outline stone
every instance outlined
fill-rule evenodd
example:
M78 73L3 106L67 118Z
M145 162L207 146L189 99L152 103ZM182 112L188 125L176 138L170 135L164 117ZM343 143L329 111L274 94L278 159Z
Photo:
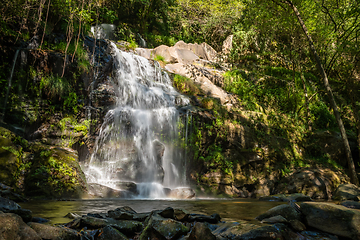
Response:
M219 214L216 213L209 216L201 214L189 214L188 218L187 219L188 222L206 222L215 224L219 222L220 222L221 218Z
M267 218L273 217L279 215L283 217L289 221L292 220L296 220L294 219L300 220L301 216L294 208L287 204L282 204L284 205L275 206L277 207L272 208L266 212L256 217L257 220L261 221Z
M194 190L190 188L184 187L180 187L182 188L178 188L171 190L171 191L169 195L170 198L183 199L191 199L195 197L195 195L196 195Z
M278 215L268 218L266 218L261 221L261 223L288 223L288 220L284 218L284 217L280 215Z
M32 221L32 211L27 209L24 209L20 208L22 209L11 210L8 212L13 213L14 213L18 215L22 218L25 223Z
M186 221L188 218L190 214L189 212L183 209L181 209L175 208L174 210L174 214L175 220L182 221Z
M174 209L170 207L167 208L163 210L158 211L157 214L159 214L161 217L174 219L175 218L174 213Z
M89 183L88 186L88 194L90 195L99 197L104 198L128 198L134 195L131 192L119 190L114 189L100 184L94 183Z
M216 240L215 234L214 236L211 231L207 225L205 223L197 222L192 229L188 238L188 240Z
M334 235L350 238L355 240L360 238L360 211L347 208L343 206L337 205L331 203L311 202L304 202L300 204L302 214L305 216L306 224L309 226Z
M342 201L346 200L350 200L359 201L360 199L360 188L353 184L340 184L334 193L333 199L336 200Z
M307 168L298 170L292 174L282 179L281 181L275 189L274 193L290 194L297 193L302 193L308 196L312 199L332 199L332 194L336 189L341 182L346 181L347 177L339 171L334 171L330 169L325 168L321 168L313 169Z
M36 233L36 231L31 228L26 224L23 221L20 216L17 215L12 213L0 213L0 239L9 240L19 239L24 240L39 240L43 239Z
M311 197L305 195L301 193L295 193L291 194L279 194L267 196L261 197L260 196L259 200L264 201L276 201L283 202L294 201L298 202L307 201L312 201Z
M114 210L109 210L108 212L108 216L115 219L120 220L132 220L134 218L134 214L136 214L136 210L135 212L132 208L126 206L124 207L118 208Z
M240 222L240 224L227 228L221 229L220 228L213 232L216 235L217 239L247 240L274 239L296 239L296 234L291 231L286 225L279 223L269 226L264 226L260 227L256 225L244 222Z
M289 223L294 230L299 232L302 231L306 230L306 226L300 221L296 219L294 220L290 220Z
M356 209L360 209L360 202L355 201L351 200L346 200L348 201L344 201L340 203L341 205L346 207L349 208Z
M118 230L110 226L107 226L102 229L101 229L97 238L95 239L100 240L127 240L128 238Z
M301 231L301 232L297 234L304 238L299 238L299 240L301 239L312 240L320 240L318 239L325 240L338 240L338 237L333 235L328 234L323 232L307 231Z
M164 58L164 61L167 63L177 63L178 61L176 57L175 56L174 49L164 45L161 45L157 47L153 50L153 54L152 57L154 58L158 55Z
M183 235L187 234L189 230L189 228L185 226L181 223L172 219L165 219L160 217L152 216L149 220L146 227L145 228L139 238L139 240L152 239L164 239L171 240L176 239Z
M0 211L6 212L16 210L21 209L21 206L19 205L15 202L6 198L0 197Z
M229 35L225 40L223 43L222 49L222 53L225 54L229 54L231 52L233 43L233 37L234 37L233 35Z
M31 222L27 224L43 239L54 240L77 240L80 238L79 237L76 231L68 229L61 227L56 227L44 224Z

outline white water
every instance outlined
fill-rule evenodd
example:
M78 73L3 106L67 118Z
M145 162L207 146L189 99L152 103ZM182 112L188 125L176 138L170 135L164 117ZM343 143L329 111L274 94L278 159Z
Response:
M121 182L136 182L139 197L156 198L163 198L165 194L163 188L174 188L185 185L186 181L184 171L184 160L179 153L176 144L178 140L178 129L177 124L180 116L175 106L189 104L189 100L180 95L171 85L171 81L167 74L161 71L159 64L155 61L155 66L145 58L129 53L120 51L112 42L115 69L114 84L117 90L117 102L116 107L107 113L104 120L89 163L84 169L89 183L97 183L118 189L117 184Z

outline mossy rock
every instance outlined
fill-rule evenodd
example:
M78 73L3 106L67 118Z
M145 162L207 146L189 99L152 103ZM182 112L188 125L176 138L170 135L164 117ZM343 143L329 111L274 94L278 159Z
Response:
M23 148L27 146L27 141L16 135L10 131L4 128L0 127L0 182L1 182L13 188L17 188L17 181L19 177L20 172L20 168L22 164L22 158L21 160Z
M33 143L30 147L34 154L32 162L31 168L25 179L25 193L29 196L33 196L51 198L56 198L65 197L76 198L80 197L86 188L86 181L85 176L78 163L78 156L75 150L46 145L38 143Z

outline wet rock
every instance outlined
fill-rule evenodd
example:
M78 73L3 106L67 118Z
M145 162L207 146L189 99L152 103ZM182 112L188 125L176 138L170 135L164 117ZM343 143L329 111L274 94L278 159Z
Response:
M318 239L325 240L338 240L338 237L333 235L322 232L308 231L303 231L299 233L298 232L299 238L299 240L301 239L312 240L320 240Z
M139 240L152 239L167 239L169 240L176 239L182 235L184 235L189 231L188 227L185 226L179 222L172 219L165 219L160 217L152 216L149 220L146 227L145 228L139 238Z
M116 208L118 209L108 211L108 216L115 219L120 220L132 220L134 218L134 214L136 214L136 211L135 211L131 208L127 206L123 206L125 207Z
M106 226L101 230L100 231L97 238L95 239L100 240L127 240L128 238L118 230L110 226Z
M220 222L221 218L219 214L215 213L210 216L199 214L190 214L187 219L187 221L192 222L206 222L215 224L219 222Z
M120 182L116 184L116 187L124 191L126 191L130 192L134 194L138 194L137 187L136 183L132 182Z
M146 217L147 219L151 213L137 213L133 215L133 220L142 222L145 221Z
M190 199L195 197L195 195L196 195L194 190L190 188L182 187L184 188L178 188L171 190L170 194L168 195L172 198L181 199Z
M208 226L204 223L197 222L192 229L188 238L188 240L216 240L216 237L212 233Z
M46 223L50 221L50 220L44 218L38 217L33 217L31 220L31 222L38 223Z
M11 200L6 198L0 197L0 211L6 212L16 210L21 209L21 206L19 205L15 202Z
M331 203L309 202L300 203L301 211L305 216L306 221L307 225L328 233L344 237L350 238L355 240L360 238L360 212L357 210L350 209L343 206L336 205Z
M256 225L243 222L238 225L231 227L222 231L217 230L213 232L216 235L217 239L221 239L244 240L248 240L275 239L295 239L295 234L288 228L284 224L278 223L270 226L266 226L260 227Z
M32 221L32 212L30 210L26 209L17 209L15 210L11 210L8 212L13 213L14 213L18 215L22 218L25 223Z
M119 190L114 189L100 184L94 183L89 183L88 186L88 194L99 197L106 198L128 198L132 196L134 195L131 192Z
M341 205L348 208L356 209L360 209L360 202L349 200L341 202Z
M257 220L261 221L267 218L273 217L279 215L283 217L289 221L292 220L296 220L294 219L300 220L301 218L301 217L300 213L295 210L294 208L287 204L282 204L284 205L275 206L277 207L272 208L266 212L256 217Z
M261 221L261 223L288 223L288 220L283 217L284 216L278 215L277 216L269 217L271 218L266 218Z
M77 240L80 238L79 237L76 231L60 227L55 227L48 225L37 223L31 222L27 224L43 239L54 240Z
M174 219L175 218L174 213L174 209L170 207L167 208L163 210L158 211L157 214L161 216L161 217Z
M174 211L174 216L176 220L181 221L186 221L188 218L190 214L189 212L183 209L181 209L175 208Z
M344 201L345 200L350 200L359 201L360 199L360 188L353 184L340 184L334 193L333 199L336 200Z
M294 220L290 220L289 222L291 226L294 230L299 232L302 231L306 230L306 226L300 221L296 219Z
M23 221L20 216L17 215L12 213L1 213L0 211L0 239L9 240L17 239L26 240L41 240L42 238L31 228L26 224Z

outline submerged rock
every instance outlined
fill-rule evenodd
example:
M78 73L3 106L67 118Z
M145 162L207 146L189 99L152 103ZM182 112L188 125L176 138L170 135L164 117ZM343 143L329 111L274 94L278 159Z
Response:
M301 218L301 214L288 204L285 204L277 206L273 208L272 208L266 212L256 217L257 220L261 221L267 218L269 218L280 215L281 216L285 218L285 219L289 221L292 220L300 220Z
M107 198L129 198L133 196L133 195L131 192L123 190L118 190L96 183L89 183L88 186L88 194L96 197Z

